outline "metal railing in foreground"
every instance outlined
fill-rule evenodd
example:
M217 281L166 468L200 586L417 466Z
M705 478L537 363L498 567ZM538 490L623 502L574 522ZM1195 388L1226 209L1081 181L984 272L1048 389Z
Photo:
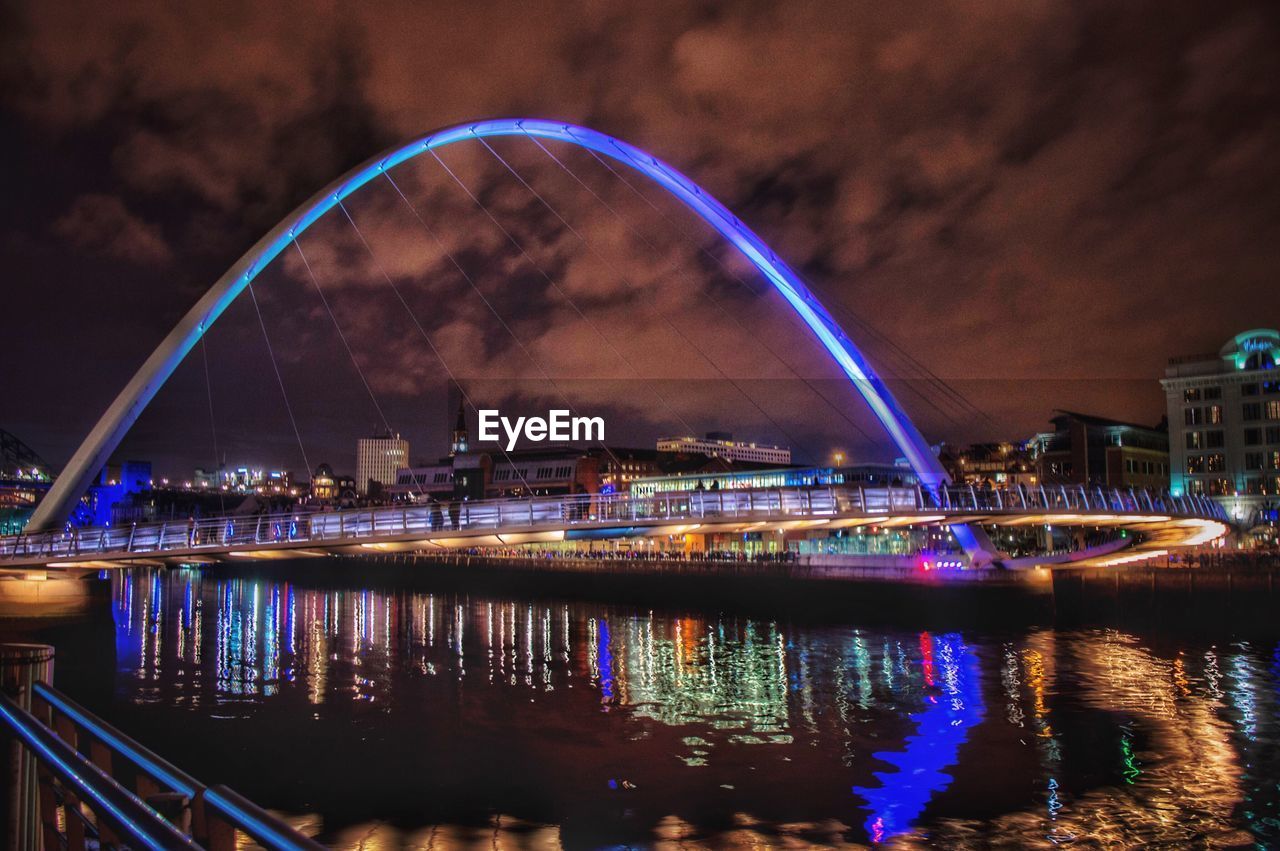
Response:
M40 836L45 849L86 849L91 838L98 847L118 846L163 849L187 849L200 847L100 768L96 766L6 695L0 694L0 717L23 748L35 758L38 767Z
M95 847L105 848L206 849L210 851L230 851L237 847L237 831L268 848L309 850L323 847L224 786L207 787L46 684L37 682L32 689L32 713L24 710L8 696L0 695L0 720L36 759L39 773L39 811L44 848L85 849ZM133 789L126 788L116 777L130 778Z
M214 551L281 544L316 544L355 543L394 535L493 532L608 524L701 522L709 520L815 519L852 514L1007 514L1049 512L1091 514L1166 515L1228 522L1222 507L1208 497L1141 490L1070 485L994 488L950 486L933 491L919 487L814 486L729 490L700 490L646 495L596 494L422 503L338 511L265 515L236 515L108 527L75 528L64 532L40 532L0 538L0 559L73 559L99 556L209 550Z

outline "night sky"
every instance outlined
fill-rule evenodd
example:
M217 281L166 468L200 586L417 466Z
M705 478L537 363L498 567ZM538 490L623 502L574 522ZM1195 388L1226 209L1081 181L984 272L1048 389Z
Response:
M150 351L219 274L296 205L348 168L403 138L476 117L530 116L582 123L648 149L702 183L793 265L885 373L930 440L1025 439L1058 407L1154 423L1164 412L1158 381L1168 357L1213 350L1239 330L1280 325L1276 288L1280 241L1280 9L1273 3L1012 2L846 3L80 3L4 4L0 20L0 113L7 164L0 201L4 345L0 424L60 465ZM394 173L421 224L388 182L374 183L347 206L360 231L331 212L254 285L309 462L352 468L354 440L385 421L413 440L415 458L446 450L449 371L484 405L532 413L566 398L583 413L607 415L610 443L650 445L656 435L728 427L746 438L793 443L809 461L838 446L856 457L891 457L885 439L776 296L697 221L632 175L641 197L581 150L547 148L618 212L616 217L527 140L446 149L440 157L530 253L524 259L433 159L423 156ZM120 450L178 478L212 462L214 437L227 462L303 467L252 303L240 298L165 387ZM574 227L566 229L504 169L507 161ZM965 396L962 404L926 380L900 349ZM444 370L414 322L444 354ZM405 295L407 311L378 269Z

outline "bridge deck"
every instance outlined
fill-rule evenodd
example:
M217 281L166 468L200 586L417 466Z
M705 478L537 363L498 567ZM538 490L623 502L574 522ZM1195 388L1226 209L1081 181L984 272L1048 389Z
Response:
M74 528L64 532L25 534L0 538L0 569L39 566L62 568L114 566L141 559L216 560L221 557L255 558L296 557L363 548L379 550L512 545L570 540L580 537L619 538L675 534L847 527L866 525L894 526L969 523L1000 525L1116 526L1143 530L1145 543L1163 547L1193 545L1214 539L1227 531L1227 517L1216 503L1204 498L1115 489L1062 486L1055 487L992 489L949 487L933 493L918 487L825 487L681 492L642 497L626 495L580 495L420 504L326 512L215 517L110 527Z

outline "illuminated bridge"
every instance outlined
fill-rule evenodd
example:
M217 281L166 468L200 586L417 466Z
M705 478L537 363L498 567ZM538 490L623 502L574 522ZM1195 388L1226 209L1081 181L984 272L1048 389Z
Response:
M280 222L230 268L188 312L131 379L84 440L33 515L25 534L0 540L0 568L33 565L84 567L143 558L194 560L199 558L296 556L341 550L474 547L575 539L576 535L657 536L697 527L702 533L796 528L919 525L946 526L964 555L956 557L961 567L1018 566L990 537L990 529L1009 526L1116 527L1134 531L1097 547L1039 556L1036 563L1103 557L1127 546L1135 558L1170 547L1203 544L1227 530L1222 511L1207 499L1074 487L981 491L955 487L926 440L864 354L793 269L709 193L668 164L627 143L583 127L535 119L501 119L462 124L420 137L381 153L339 178ZM286 249L295 249L323 301L324 296L299 239L328 212L343 226L349 225L448 377L456 375L427 326L415 315L348 208L350 196L373 183L396 190L390 202L403 205L430 235L425 219L393 174L412 159L433 160L579 316L583 310L475 192L438 155L443 148L463 143L480 147L589 249L581 233L489 143L500 136L529 142L615 217L620 213L551 149L558 145L583 152L639 195L624 173L635 172L689 211L741 254L785 303L838 368L914 472L920 487L780 489L644 498L591 496L494 502L470 500L445 511L429 506L244 518L231 517L108 528L67 528L67 519L149 401L235 299L247 289L258 310L251 283ZM458 271L543 375L547 371L437 236L435 240ZM270 356L304 461L306 454L274 353ZM324 305L357 371L362 368L327 300ZM688 334L680 335L731 383L740 388ZM634 367L608 336L592 325L605 345ZM361 371L362 383L377 407L374 390Z
M1024 488L993 490L947 486L934 493L919 487L857 488L825 487L696 492L645 497L587 495L465 502L314 513L229 517L27 534L0 539L0 564L95 569L132 563L207 563L229 558L295 558L339 553L427 551L595 540L788 530L971 524L995 527L1048 526L1126 531L1091 547L1004 561L1008 569L1082 560L1100 564L1114 564L1212 540L1224 533L1227 521L1220 507L1206 498L1084 487ZM963 566L945 557L918 557L923 570Z

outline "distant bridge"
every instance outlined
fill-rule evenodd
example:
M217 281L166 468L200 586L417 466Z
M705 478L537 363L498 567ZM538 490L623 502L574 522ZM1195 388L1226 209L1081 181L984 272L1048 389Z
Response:
M1017 568L1090 559L1101 564L1150 557L1172 547L1197 545L1224 535L1229 523L1221 507L1205 497L1076 486L1015 487L996 490L950 486L933 493L922 487L802 487L684 492L643 497L624 495L582 495L436 503L312 513L234 516L26 534L0 539L0 568L100 569L140 562L197 563L236 558L297 558L335 553L390 552L652 537L691 533L705 534L821 528L982 525L1003 526L1104 527L1131 531L1103 548L1007 560L1006 567Z

